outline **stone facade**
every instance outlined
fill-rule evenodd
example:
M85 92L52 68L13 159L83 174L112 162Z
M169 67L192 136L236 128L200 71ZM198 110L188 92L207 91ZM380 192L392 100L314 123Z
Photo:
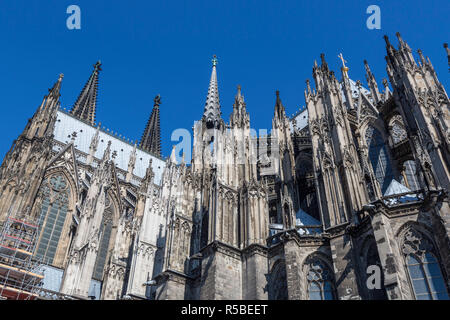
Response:
M160 157L159 96L155 98L153 110L140 143L131 143L95 123L99 61L71 112L60 109L59 93L63 78L62 74L6 155L0 169L0 221L7 216L29 216L36 219L42 229L34 258L61 271L60 293L77 298L116 299L342 299L449 299L450 249L449 167L450 159L449 99L429 59L418 50L419 62L415 60L407 43L397 33L399 48L394 48L386 37L386 68L390 84L384 79L382 93L368 64L364 62L368 89L351 79L342 56L341 81L329 68L324 56L313 67L314 90L308 80L305 92L306 107L289 119L277 90L270 135L256 136L250 126L250 117L239 85L228 124L222 118L217 75L217 58L213 59L212 72L203 116L193 127L194 140L192 163L176 163L175 148L165 161ZM375 289L369 285L377 276L381 280Z

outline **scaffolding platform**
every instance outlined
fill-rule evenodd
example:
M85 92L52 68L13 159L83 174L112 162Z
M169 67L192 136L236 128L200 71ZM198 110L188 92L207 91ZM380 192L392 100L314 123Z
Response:
M27 219L19 219L8 216L4 222L0 235L0 300L8 299L9 300L35 300L39 298L38 292L40 287L41 282L44 277L39 262L33 259L33 254L39 233L39 228L38 224Z

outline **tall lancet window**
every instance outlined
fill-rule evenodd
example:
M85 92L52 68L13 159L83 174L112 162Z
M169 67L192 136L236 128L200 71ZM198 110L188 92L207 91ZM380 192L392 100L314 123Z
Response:
M70 188L67 180L63 174L56 174L45 178L41 186L40 192L42 196L42 202L39 220L39 225L41 232L36 248L35 255L36 258L46 264L52 264L54 259L63 228L66 218L68 209L70 192Z
M308 296L309 300L334 300L336 295L335 294L334 278L333 274L328 266L324 262L319 259L314 259L308 263L308 271L307 275L308 287Z
M99 232L100 236L101 236L96 260L94 268L93 278L101 281L103 277L103 273L108 253L113 223L114 211L114 206L112 201L107 194L106 199L105 208Z
M286 263L282 260L278 260L271 269L268 286L268 300L288 300L287 278L286 267Z
M406 264L414 295L417 300L449 300L448 290L439 263L434 246L424 235L414 229L411 229L406 232L402 249L405 259Z
M369 159L371 163L376 178L380 185L382 193L384 193L393 179L393 173L389 156L387 150L386 146L380 133L378 130L370 126L369 126L366 132L365 139L366 137L366 143L369 149Z
M404 176L401 177L401 182L410 189L412 190L416 190L420 189L420 187L417 176L416 165L415 161L411 160L408 160L403 163L404 171Z

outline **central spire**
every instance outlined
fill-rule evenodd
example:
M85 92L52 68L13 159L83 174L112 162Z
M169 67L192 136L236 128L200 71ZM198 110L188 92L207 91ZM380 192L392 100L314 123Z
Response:
M98 62L94 65L94 69L92 73L71 110L70 113L80 119L86 121L92 125L93 125L95 121L96 105L97 101L98 83L98 75L101 70L101 61L96 61Z
M219 96L217 78L216 66L218 61L216 55L214 55L212 61L212 70L208 93L206 100L203 117L206 121L211 123L215 123L221 119L221 114Z

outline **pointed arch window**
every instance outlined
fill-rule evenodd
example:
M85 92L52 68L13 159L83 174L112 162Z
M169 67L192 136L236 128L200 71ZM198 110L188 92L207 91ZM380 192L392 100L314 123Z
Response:
M449 300L448 290L442 273L438 259L436 258L435 249L431 241L424 237L421 233L413 229L411 229L406 232L403 247L402 249L405 256L405 260L414 295L417 300Z
M287 280L286 265L283 260L278 260L274 265L270 273L270 278L268 288L269 288L268 295L268 300L288 300Z
M390 121L390 128L392 139L395 145L396 145L403 141L407 139L407 133L405 129L401 115L394 115Z
M108 253L111 235L113 224L114 211L114 207L110 198L107 194L106 199L105 210L103 214L102 220L99 231L101 236L96 260L94 268L93 278L101 281L103 277L103 273Z
M416 165L415 161L411 160L408 160L403 163L404 171L404 176L402 176L401 180L402 184L406 185L409 189L414 190L418 190L421 188L420 187L417 176Z
M393 178L393 173L391 165L391 161L388 154L387 149L382 137L381 133L375 128L370 126L367 130L365 136L367 145L369 149L369 159L371 163L376 178L380 185L382 193L384 193L388 187Z
M67 179L65 178L64 174L55 174L44 179L39 192L42 194L42 201L41 210L39 218L39 227L41 231L39 239L36 247L35 256L36 258L46 264L52 264L54 259L65 222L68 210L69 203L70 189Z
M335 294L334 279L333 275L331 271L323 261L316 259L309 264L309 271L307 275L308 287L308 294L309 300L334 300L336 296Z

